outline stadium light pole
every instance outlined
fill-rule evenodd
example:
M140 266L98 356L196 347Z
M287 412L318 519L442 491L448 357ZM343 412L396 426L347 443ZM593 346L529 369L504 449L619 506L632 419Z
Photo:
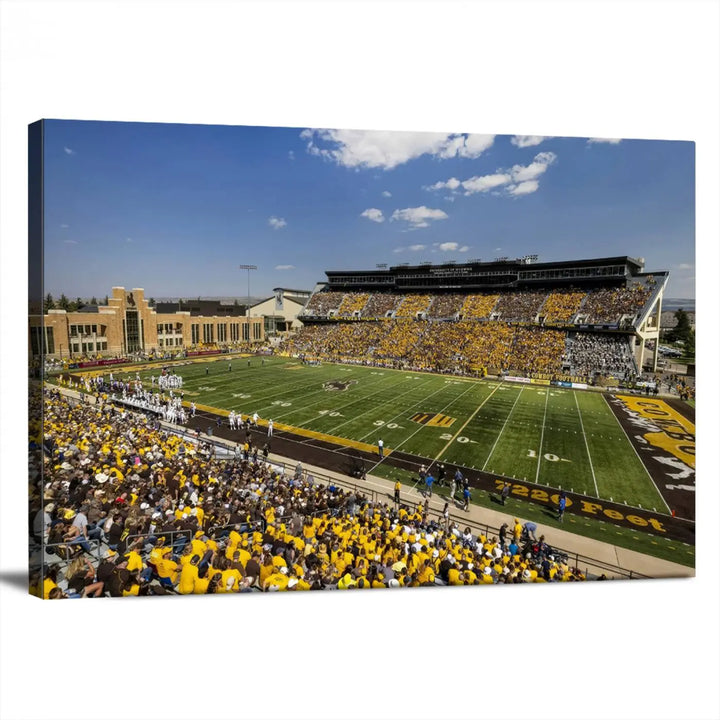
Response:
M242 270L247 270L248 274L248 291L247 295L248 301L246 315L249 319L250 315L250 271L258 269L256 265L242 264L238 268Z

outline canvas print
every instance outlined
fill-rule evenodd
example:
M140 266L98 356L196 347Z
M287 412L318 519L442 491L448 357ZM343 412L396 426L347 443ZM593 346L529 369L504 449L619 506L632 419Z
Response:
M29 127L29 409L29 591L46 599L564 583L693 576L695 565L695 418L694 143L657 140L45 120Z

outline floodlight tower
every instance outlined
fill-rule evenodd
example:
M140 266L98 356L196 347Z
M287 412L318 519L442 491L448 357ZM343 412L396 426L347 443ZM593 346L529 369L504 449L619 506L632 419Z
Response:
M250 271L258 269L256 265L242 264L238 267L242 270L247 270L248 274L248 282L247 305L246 316L249 317L250 315Z

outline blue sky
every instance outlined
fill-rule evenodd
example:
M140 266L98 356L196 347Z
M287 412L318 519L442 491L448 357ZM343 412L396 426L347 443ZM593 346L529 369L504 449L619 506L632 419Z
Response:
M312 289L328 269L369 269L380 263L463 261L538 254L540 261L621 255L646 258L646 270L670 270L668 296L695 298L694 143L683 142L437 133L413 133L99 122L47 121L45 139L45 290L57 295L103 298L112 286L143 287L150 296L245 296L248 272L237 269L240 263L259 266L250 279L252 296L270 295L273 287Z

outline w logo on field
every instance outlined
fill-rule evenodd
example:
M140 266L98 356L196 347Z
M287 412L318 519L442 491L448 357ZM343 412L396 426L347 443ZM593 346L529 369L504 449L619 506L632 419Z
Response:
M357 383L357 380L350 380L344 381L336 380L323 383L323 389L327 391L334 391L345 390L351 385Z
M456 418L437 413L438 414L430 413L417 413L410 418L414 422L424 425L436 427L450 427L456 420Z

